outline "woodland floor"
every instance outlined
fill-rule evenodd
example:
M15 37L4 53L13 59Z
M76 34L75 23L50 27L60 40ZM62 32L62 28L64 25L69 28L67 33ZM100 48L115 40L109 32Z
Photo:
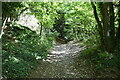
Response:
M85 63L85 61L79 59L78 56L80 55L80 51L84 49L86 47L79 47L81 46L77 43L70 43L66 44L59 44L55 45L55 46L51 51L50 49L51 55L49 55L47 59L42 61L35 70L31 73L30 77L33 78L81 78L79 77L84 78L92 78L96 75L95 74L92 70L92 66L90 66L88 67Z

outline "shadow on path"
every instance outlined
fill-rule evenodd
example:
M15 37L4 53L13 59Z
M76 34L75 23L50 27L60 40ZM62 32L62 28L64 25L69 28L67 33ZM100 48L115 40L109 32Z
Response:
M92 73L90 72L89 71L90 68L86 68L85 66L85 62L80 60L77 58L81 50L82 50L86 47L79 47L81 46L77 43L70 43L66 44L61 44L57 45L51 50L50 51L52 54L48 56L48 58L47 59L42 61L40 65L39 64L35 71L33 71L30 77L33 78L77 78L84 77L86 78L93 77Z

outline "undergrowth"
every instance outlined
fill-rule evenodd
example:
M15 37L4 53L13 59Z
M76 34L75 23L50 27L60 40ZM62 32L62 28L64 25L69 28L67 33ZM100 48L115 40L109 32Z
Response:
M104 51L104 52L98 49L100 48L95 46L91 48L89 48L91 47L87 48L81 52L80 57L81 58L85 60L86 60L86 64L91 65L93 65L93 70L95 73L96 77L103 77L101 78L105 77L103 78L108 77L119 77L120 71L119 73L120 67L119 68L120 64L120 57L119 59L120 55L118 56L119 55L116 56L115 54L119 54L119 50L117 53L109 53Z
M41 60L46 58L49 53L48 51L52 46L52 39L51 42L46 40L48 39L42 39L41 41L41 36L39 36L39 35L35 33L37 32L32 31L26 27L25 26L18 25L14 26L8 26L5 30L2 39L2 77L5 78L24 78L30 75L30 72ZM43 36L42 38L44 38Z

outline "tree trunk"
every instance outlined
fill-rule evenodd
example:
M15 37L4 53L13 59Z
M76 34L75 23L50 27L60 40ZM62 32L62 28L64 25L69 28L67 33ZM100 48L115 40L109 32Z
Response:
M120 43L120 2L119 0L118 12L118 27L116 35L116 49L120 50L119 49Z
M115 32L114 19L115 21L114 16L114 12L113 3L111 2L109 3L110 9L110 35L113 40L115 36Z
M93 10L95 10L93 12L97 23L98 25L98 30L100 37L100 42L101 46L100 44L101 49L104 48L104 43L105 45L103 37L103 30L102 25L99 19L97 12L96 7L93 2L91 2Z
M120 40L120 1L119 1L118 14L118 28L116 36L118 40L119 38Z
M8 18L5 18L4 22L3 23L1 28L0 39L2 38L3 32L5 27L6 21L7 23Z
M110 24L109 22L110 26L110 48L111 52L110 50L111 53L113 49L114 51L115 44L114 46L115 42L115 25L114 27L115 23L114 25L115 18L114 13L113 2L110 2L109 5L110 10L109 8L110 20Z
M109 52L110 50L110 43L108 39L109 35L107 34L109 34L108 29L109 18L108 11L108 3L107 2L105 3L100 3L100 10L102 17L103 28L103 32L104 38L103 37L104 41L105 45L104 43L104 49Z
M42 34L42 32L43 26L41 22L40 33L40 37Z

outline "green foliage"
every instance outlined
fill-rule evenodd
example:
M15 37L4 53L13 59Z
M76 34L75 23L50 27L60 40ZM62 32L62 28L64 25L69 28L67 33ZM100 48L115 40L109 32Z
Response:
M92 12L92 8L90 4L91 3L85 2L64 2L66 3L62 2L41 2L39 3L34 2L30 3L27 3L30 8L31 11L33 15L37 16L36 17L44 28L50 30L48 29L53 29L54 25L55 25L59 28L64 28L62 29L61 29L63 33L65 38L67 39L74 40L72 39L82 40L87 38L91 35L95 34L94 32L96 31L96 27L95 24L96 26L95 20L93 16L94 16ZM61 14L64 13L64 16ZM58 33L60 31L59 29ZM64 27L59 27L62 26Z
M104 73L108 72L108 74L114 74L114 76L112 75L114 77L119 74L119 68L120 64L119 66L120 63L119 56L116 56L114 55L115 53L102 52L98 47L94 47L92 48L86 49L81 52L80 58L83 58L81 59L86 60L86 63L93 66L94 70L94 72L97 72L97 77L101 77L99 76L104 77L105 77L107 76L103 74L104 71Z
M10 18L11 20L16 19L18 18L20 14L24 11L25 5L21 2L3 2L2 5L2 14L3 20L6 18Z
M119 68L119 64L120 62L119 57L120 56L114 55L119 53L119 50L114 53L110 53L101 51L99 45L100 47L100 37L98 33L98 26L96 26L96 24L92 10L91 4L88 2L29 2L23 2L19 3L15 2L16 3L9 2L11 3L4 2L2 7L3 9L3 20L5 20L5 18L10 18L12 22L12 20L18 18L23 11L28 8L30 12L27 13L33 15L38 19L40 27L41 35L36 34L36 32L29 29L28 27L17 24L11 25L14 23L6 24L7 28L4 31L5 34L3 35L2 48L3 46L2 54L3 60L2 58L3 64L3 77L15 78L20 77L27 77L30 70L36 65L37 65L38 61L46 58L49 53L48 51L55 43L55 38L62 33L62 34L66 39L71 40L79 40L83 41L83 42L86 47L86 49L81 52L81 58L86 59L88 63L92 63L92 65L95 65L95 70L97 71L101 70L102 71L107 68ZM98 16L101 17L101 13L98 13ZM55 26L58 29L54 30ZM115 24L118 25L118 24L119 23ZM97 10L99 9L98 7Z
M81 52L81 56L85 58L86 59L91 59L99 57L98 56L99 51L100 52L98 49L98 47L94 47L92 48L88 48L84 50Z
M94 35L92 32L90 36L86 36L88 37L84 38L83 42L85 46L86 44L86 47L91 49L92 48L96 46L100 47L99 46L99 38L96 32L94 32ZM95 34L96 34L96 35L95 36Z
M88 38L88 37L94 33L96 25L95 27L95 25L93 15L91 12L92 12L92 9L89 7L91 7L89 3L84 2L80 2L78 3L74 2L70 4L69 3L67 4L71 7L67 7L69 8L65 9L66 11L65 17L66 21L66 24L70 26L66 27L67 33L68 35L66 36L70 36L72 39L72 37L78 40L78 39L80 40Z
M52 43L49 44L49 41L46 45L45 43L47 42L41 40L38 34L37 34L33 31L30 30L24 26L19 25L16 25L12 26L8 26L8 28L4 31L6 32L3 36L3 42L2 44L3 48L2 52L3 72L2 70L3 74L3 77L14 78L19 78L26 77L28 76L31 69L33 69L33 66L34 68L37 63L38 65L38 61L46 58L49 53L50 52L46 51L52 47L51 45Z

